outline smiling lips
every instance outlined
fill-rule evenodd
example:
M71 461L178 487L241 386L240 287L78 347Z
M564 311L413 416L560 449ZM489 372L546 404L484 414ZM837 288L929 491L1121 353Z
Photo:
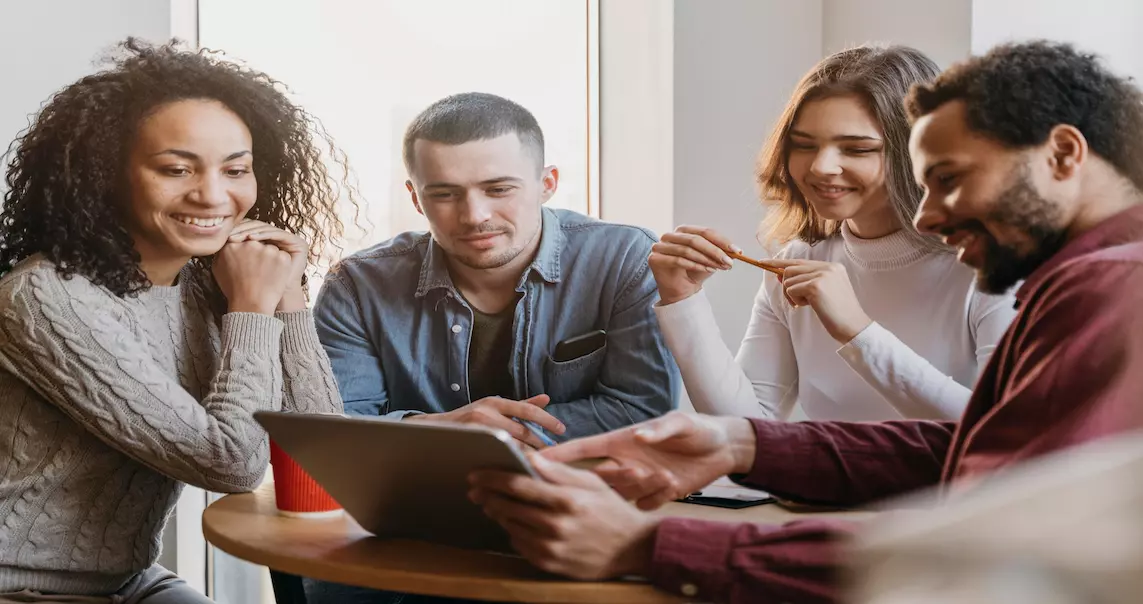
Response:
M825 184L811 184L810 186L814 191L816 196L826 200L836 200L856 190L856 188Z
M227 216L221 216L199 217L187 215L173 214L172 218L180 223L204 229L211 229L222 225L229 217Z

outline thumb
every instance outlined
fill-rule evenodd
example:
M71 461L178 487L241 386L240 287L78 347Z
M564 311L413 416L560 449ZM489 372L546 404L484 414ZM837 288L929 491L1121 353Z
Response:
M650 421L640 426L636 427L634 435L638 440L645 444L657 444L684 434L690 430L692 421L685 413L675 411L659 419Z

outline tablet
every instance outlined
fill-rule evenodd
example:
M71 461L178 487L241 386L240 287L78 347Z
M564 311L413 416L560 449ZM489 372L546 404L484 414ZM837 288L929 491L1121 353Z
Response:
M255 412L254 416L274 441L317 481L364 529L380 537L416 539L465 548L512 552L506 533L467 498L469 473L478 469L494 469L536 475L507 432L478 426L392 420L370 417L271 412Z

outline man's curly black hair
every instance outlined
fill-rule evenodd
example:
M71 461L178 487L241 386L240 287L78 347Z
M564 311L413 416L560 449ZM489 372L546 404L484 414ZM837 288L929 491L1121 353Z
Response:
M915 85L906 100L906 108L913 121L954 100L965 101L968 128L1014 148L1024 148L1044 143L1053 127L1063 124L1070 125L1081 131L1092 151L1112 165L1138 188L1143 190L1143 94L1130 79L1117 76L1104 66L1096 55L1081 52L1068 44L1040 40L1000 45L984 54L953 66L929 83Z
M222 103L242 119L253 136L253 168L257 181L257 199L247 216L300 235L311 244L311 261L336 248L344 229L335 209L342 192L356 208L355 191L348 183L348 165L318 121L288 99L285 86L265 74L227 60L215 52L182 50L177 41L157 46L129 37L109 55L110 67L67 86L48 100L28 128L10 146L3 210L0 214L0 275L8 273L20 261L39 252L55 264L62 276L81 275L119 296L131 295L151 287L126 226L125 173L126 159L141 120L164 104L186 99L210 99ZM210 257L193 260L194 281L218 308L218 291L210 271ZM340 168L336 179L327 172L323 152Z

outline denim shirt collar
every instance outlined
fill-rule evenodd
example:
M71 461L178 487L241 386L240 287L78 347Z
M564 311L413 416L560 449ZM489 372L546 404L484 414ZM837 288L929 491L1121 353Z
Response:
M561 279L561 255L566 240L557 215L547 208L541 208L542 216L541 239L535 258L522 274L518 285L522 287L533 271L548 283L558 283ZM421 265L419 281L415 296L419 298L426 296L429 292L438 289L453 290L454 286L448 268L446 253L430 236L426 253Z

